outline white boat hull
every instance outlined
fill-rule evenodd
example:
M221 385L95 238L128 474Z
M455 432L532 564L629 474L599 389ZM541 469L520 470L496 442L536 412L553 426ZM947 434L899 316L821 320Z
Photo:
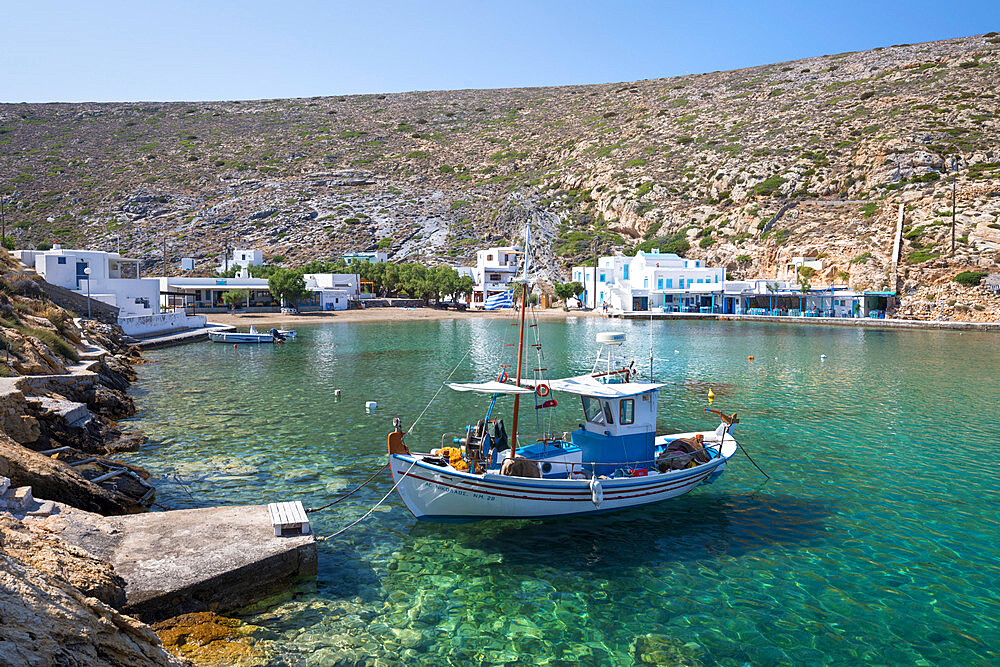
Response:
M638 477L594 480L586 479L542 479L504 476L491 473L478 475L438 466L423 460L424 454L390 454L390 468L397 491L411 513L419 520L455 522L489 519L514 519L563 517L600 513L647 505L683 495L700 484L713 481L722 473L728 460L736 453L737 443L727 436L720 456L695 467ZM591 484L596 481L600 488L596 490Z
M231 343L275 343L275 338L269 333L222 332L208 332L209 339L214 342ZM287 339L295 337L296 331L278 331Z

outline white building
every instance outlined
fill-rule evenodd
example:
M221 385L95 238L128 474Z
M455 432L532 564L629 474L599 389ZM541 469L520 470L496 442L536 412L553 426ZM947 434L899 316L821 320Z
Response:
M706 267L703 261L683 258L673 254L654 252L639 252L633 257L621 255L599 258L597 267L572 267L572 280L579 282L585 287L580 301L588 308L603 308L606 304L609 309L624 312L716 312L720 309L725 275L724 268Z
M523 251L516 247L495 247L477 251L477 261L475 267L458 267L459 275L467 274L472 276L475 283L471 306L482 306L486 300L492 295L504 292L510 289L510 284L518 272Z
M224 256L220 265L216 268L216 272L220 274L234 268L240 269L247 268L251 266L263 266L263 260L262 251L251 249L238 249L233 250L233 256L228 259Z
M856 292L845 286L818 286L804 292L796 281L769 279L752 279L725 282L721 312L729 314L851 318L869 316L872 311L884 311L886 307L886 298L894 295L880 292Z
M319 305L322 310L346 310L351 299L358 299L372 295L361 292L361 283L359 274L304 274L303 278L306 284L306 289L319 294Z
M340 258L348 265L367 262L373 263L385 263L388 259L388 253L383 251L372 251L370 252L356 252L345 254Z
M57 244L50 251L22 250L15 253L23 264L31 268L47 282L118 308L118 322L126 334L142 335L205 326L205 318L191 318L182 313L162 313L160 307L160 284L157 279L139 278L139 259L122 258L118 253L60 248Z
M195 269L195 258L182 258L180 262L180 269L183 271L190 271Z
M232 278L192 277L158 277L163 306L200 309L228 308L221 298L224 293L231 290L243 290L247 292L245 307L278 307L268 288L268 280L264 278L238 277Z
M236 307L245 308L275 309L281 306L270 293L267 279L250 277L244 274L233 278L189 277L164 277L158 278L164 306L209 310L230 308L221 298L228 291L241 290L246 292L245 301ZM305 274L303 278L308 293L297 303L298 308L304 310L346 310L350 301L361 297L361 283L358 274Z

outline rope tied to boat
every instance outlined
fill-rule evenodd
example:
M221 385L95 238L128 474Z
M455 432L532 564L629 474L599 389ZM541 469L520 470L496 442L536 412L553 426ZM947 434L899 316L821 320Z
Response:
M399 484L409 473L417 463L417 459L414 459L409 468L395 482L388 492L373 506L363 515L359 518L338 531L330 535L321 537L317 537L314 539L318 542L328 541L339 536L351 528L355 526L368 517L395 491Z
M361 484L349 492L326 504L319 507L305 509L306 513L311 513L321 511L330 507L346 499L375 479L378 475L382 473L389 464L387 462Z
M746 449L744 445L740 443L737 443L739 447L758 471L760 471L769 481L771 478L754 460Z

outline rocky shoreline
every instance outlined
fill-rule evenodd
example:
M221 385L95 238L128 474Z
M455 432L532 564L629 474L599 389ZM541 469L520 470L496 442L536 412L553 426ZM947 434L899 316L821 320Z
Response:
M0 500L0 636L0 664L48 665L53 664L167 665L191 664L167 651L152 627L120 611L125 603L125 582L106 560L66 541L52 522L66 522L59 508L78 508L93 517L144 512L156 495L145 470L110 458L117 452L135 450L146 440L141 435L121 432L116 420L135 414L135 404L125 392L136 376L133 366L143 360L117 327L97 322L74 321L69 313L33 295L20 294L4 279L0 296L0 333L6 346L6 363L0 365L0 466L0 482L11 487Z

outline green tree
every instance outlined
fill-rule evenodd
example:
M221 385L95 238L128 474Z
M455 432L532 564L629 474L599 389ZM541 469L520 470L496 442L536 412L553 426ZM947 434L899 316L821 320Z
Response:
M460 277L456 291L457 294L463 297L467 303L471 303L472 295L474 291L475 285L474 279L468 275L464 275Z
M306 294L305 282L301 273L288 269L280 268L270 274L268 281L268 288L271 294L277 301L290 303L292 307L296 307L298 300Z
M237 305L246 303L248 298L249 292L244 289L233 289L223 293L221 298L224 303L230 307L232 313L234 313Z
M557 299L563 301L563 309L568 311L568 299L573 297L573 283L569 282L565 283L554 283L554 292Z

